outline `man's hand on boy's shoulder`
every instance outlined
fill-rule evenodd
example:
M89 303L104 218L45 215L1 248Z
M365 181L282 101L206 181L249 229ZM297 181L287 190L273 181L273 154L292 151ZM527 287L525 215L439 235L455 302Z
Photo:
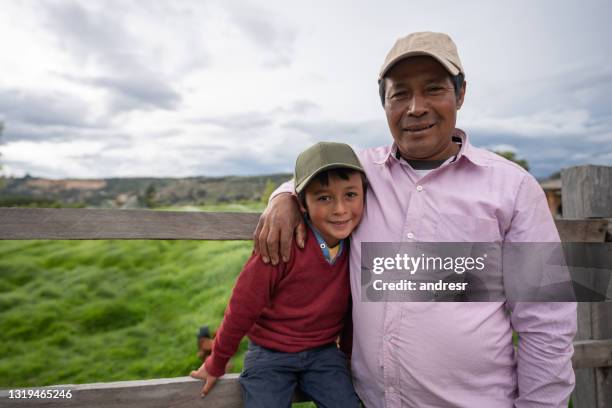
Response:
M279 252L283 262L288 262L290 257L291 247L294 231L296 236L296 241L299 247L303 249L306 233L306 226L304 222L295 196L289 193L282 193L272 199L263 213L260 218L256 229L253 235L255 252L260 254L264 263L270 262L274 265L278 264L279 260Z
M207 395L217 382L218 378L207 373L205 366L203 362L199 369L191 372L190 375L192 378L199 379L205 382L201 390L201 396Z

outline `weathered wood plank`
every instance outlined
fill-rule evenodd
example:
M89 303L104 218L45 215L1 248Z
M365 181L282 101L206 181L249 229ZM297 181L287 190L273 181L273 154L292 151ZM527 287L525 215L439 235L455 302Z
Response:
M607 232L609 225L608 220L604 219L594 219L590 220L582 219L557 219L555 223L562 241L567 242L605 242Z
M66 239L150 239L245 240L251 240L260 213L179 212L139 210L64 209L0 208L0 239L8 240L45 239L49 240ZM608 225L608 220L564 220L556 221L562 240L568 242L604 242Z
M176 408L237 408L242 407L242 396L238 378L239 374L228 374L220 378L211 392L204 398L200 398L201 381L186 377L104 383L83 384L75 385L60 385L48 387L29 388L25 390L49 390L58 389L71 390L72 399L9 399L9 390L0 390L0 408L14 407L75 408L165 408L169 407ZM296 393L295 402L307 400L301 395Z
M591 368L608 367L612 367L612 339L607 339L605 340L583 340L574 342L574 354L572 357L572 364L575 369Z
M259 213L180 212L139 210L71 209L0 208L0 239L9 240L45 239L49 240L102 239L161 239L174 240L183 239L206 240L250 240L259 218Z
M562 170L562 196L563 218L603 218L612 217L612 167L608 166L587 165L568 168Z
M562 201L564 218L599 218L607 222L606 218L612 217L612 167L602 166L580 166L562 170ZM574 404L575 408L607 407L612 406L612 391L606 387L611 383L605 379L612 377L612 368L601 367L593 369L576 370L576 387L574 395ZM610 339L609 322L612 318L612 310L609 303L595 304L578 304L578 319L590 319L586 321L579 321L577 339ZM601 275L602 285L608 284Z

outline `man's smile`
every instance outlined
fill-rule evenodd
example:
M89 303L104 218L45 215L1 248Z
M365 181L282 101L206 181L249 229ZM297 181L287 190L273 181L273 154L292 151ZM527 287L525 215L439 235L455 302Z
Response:
M434 127L435 123L431 124L422 124L407 126L402 129L403 131L412 133L416 133L428 130Z

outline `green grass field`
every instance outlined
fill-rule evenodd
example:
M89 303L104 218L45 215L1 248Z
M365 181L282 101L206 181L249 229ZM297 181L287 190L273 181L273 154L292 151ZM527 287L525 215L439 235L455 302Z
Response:
M152 241L0 241L0 341L3 345L0 351L0 388L184 376L199 365L196 355L196 331L201 324L209 324L216 328L220 322L235 279L251 250L250 242ZM244 345L234 360L234 371L241 371Z

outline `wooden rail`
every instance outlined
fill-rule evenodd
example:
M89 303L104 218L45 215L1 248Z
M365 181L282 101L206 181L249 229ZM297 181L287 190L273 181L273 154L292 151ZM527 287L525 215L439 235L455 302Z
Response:
M47 387L27 388L18 389L22 392L54 390L71 390L71 398L59 399L26 398L14 399L10 398L10 390L0 390L0 408L11 407L32 407L93 408L168 408L222 407L233 408L242 407L242 396L237 374L228 374L220 378L211 392L204 398L200 397L201 381L188 377L114 382L71 385L59 385ZM307 400L298 393L294 401L298 402Z
M228 374L221 378L209 395L204 398L199 397L201 382L188 377L115 382L57 386L18 389L27 391L56 390L71 390L71 399L10 399L10 390L0 390L0 408L15 407L109 408L113 407L132 408L162 408L170 407L177 408L216 407L237 408L242 407L241 392L237 374ZM585 340L574 343L575 351L572 361L574 368L587 368L612 367L612 340ZM307 400L303 396L297 395L296 402Z
M141 239L154 240L250 240L259 217L258 213L179 212L169 211L134 210L76 209L41 209L19 208L0 208L0 240L30 240L34 239L55 240Z
M31 240L35 239L52 240L148 239L177 240L250 240L260 214L256 213L180 212L168 211L84 209L41 209L19 208L0 208L0 240ZM604 242L609 224L607 219L582 220L584 219L568 220L563 219L554 221L564 242Z

